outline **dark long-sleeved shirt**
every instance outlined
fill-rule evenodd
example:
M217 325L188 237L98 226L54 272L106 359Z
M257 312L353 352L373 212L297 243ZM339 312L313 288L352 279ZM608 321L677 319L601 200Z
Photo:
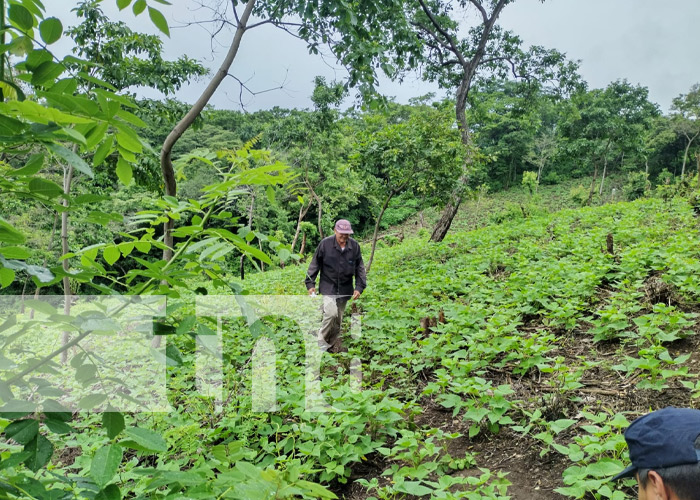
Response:
M315 288L316 278L320 270L319 292L324 295L352 295L354 289L362 293L366 286L366 274L359 243L355 240L349 237L344 249L341 249L334 235L323 239L316 250L310 263L307 273L305 282L307 289ZM356 282L353 288L353 276Z

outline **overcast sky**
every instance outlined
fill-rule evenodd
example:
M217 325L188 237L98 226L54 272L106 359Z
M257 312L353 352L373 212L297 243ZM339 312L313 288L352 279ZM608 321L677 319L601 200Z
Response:
M526 45L540 45L565 52L569 58L581 60L580 72L591 88L603 87L613 80L627 78L630 82L648 87L651 100L659 104L664 112L668 111L672 98L687 91L695 83L700 83L700 68L698 53L700 34L697 23L700 19L700 0L557 0L518 0L503 10L499 24L520 35ZM314 76L322 75L329 79L342 79L346 73L332 59L309 55L304 43L272 27L264 26L246 33L231 71L255 92L282 86L283 90L276 90L253 96L244 92L241 100L249 112L278 106L303 108L312 106L309 97ZM208 33L200 26L178 27L194 19L206 19L206 12L196 10L193 0L171 0L172 6L159 6L173 27L171 38L164 41L166 58L175 58L185 53L215 71L225 54L232 34L224 30L212 44ZM433 83L420 81L419 77L409 77L400 85L383 79L378 90L401 101L430 92L444 95ZM145 13L135 19L130 10L118 13L113 0L104 0L104 9L112 18L126 21L134 30L156 33ZM229 77L211 101L218 108L240 109L239 84ZM65 0L46 2L48 14L69 20L67 12L77 2ZM181 90L175 97L192 103L206 85L206 81L199 81ZM151 97L158 97L157 93L140 92ZM76 23L74 17L68 24Z

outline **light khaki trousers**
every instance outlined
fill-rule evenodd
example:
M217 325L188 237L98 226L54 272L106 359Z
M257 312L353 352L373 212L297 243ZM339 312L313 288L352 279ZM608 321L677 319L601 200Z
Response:
M337 344L340 337L340 329L342 322L344 311L350 296L323 296L322 310L323 316L321 326L318 333L318 344L321 351L326 351Z

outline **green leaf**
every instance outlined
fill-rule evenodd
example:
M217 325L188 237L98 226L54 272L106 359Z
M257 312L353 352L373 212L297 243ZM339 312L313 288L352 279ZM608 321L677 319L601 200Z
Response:
M131 2L131 0L117 0L117 5L120 11L121 10L122 10L129 6Z
M15 467L26 460L30 456L29 453L23 452L15 453L11 454L8 458L0 462L0 471L11 467Z
M116 135L117 143L123 148L134 153L143 153L143 147L134 133L134 136L127 133L119 132Z
M266 194L268 201L272 204L276 203L275 202L275 192L273 187L271 186L267 186L266 189Z
M150 19L159 30L167 36L170 37L170 33L167 21L161 12L155 8L149 7L148 10Z
M116 173L120 181L126 186L130 184L133 178L133 173L131 165L127 161L120 157L117 163L116 169Z
M55 420L59 420L65 422L71 420L72 416L71 411L63 406L55 400L50 399L43 402L42 408L42 412L46 415L47 419Z
M16 274L13 270L5 268L0 268L0 289L8 287L14 281Z
M95 177L92 170L86 162L78 155L74 152L56 143L51 143L46 146L51 152L71 165L77 170L85 174L91 178Z
M96 151L93 160L93 165L96 167L102 164L106 158L113 150L112 150L114 138L109 136L104 142L102 142Z
M0 247L0 255L1 255L8 259L28 259L31 255L29 251L23 248L14 246L8 246L6 247Z
M62 35L63 31L63 26L60 20L54 17L50 17L41 22L39 26L40 34L42 39L45 43L49 45L54 43L60 39Z
M23 167L13 171L12 174L19 176L32 176L38 173L44 165L45 157L43 153L32 154Z
M135 247L139 252L147 254L150 252L151 248L151 243L142 241L138 241L134 243Z
M0 242L12 244L21 244L25 242L25 238L23 234L18 231L13 227L1 219L0 220Z
M65 66L59 63L52 61L45 61L32 70L31 84L37 86L42 86L50 82L55 82L65 70Z
M106 430L107 434L110 439L114 439L118 435L125 429L125 422L123 414L119 412L109 411L103 413L102 422L103 426Z
M8 12L8 16L10 20L14 23L21 29L26 31L32 28L34 24L34 17L28 9L23 6L18 4L12 3L9 7Z
M107 395L98 393L96 394L91 394L84 397L79 400L78 405L81 408L85 410L90 410L104 402L107 398Z
M56 434L67 434L73 432L74 429L64 422L60 420L46 419L44 423L48 429L52 432Z
M115 475L123 457L123 450L121 446L117 445L110 445L99 448L92 459L90 471L90 475L94 480L98 486L103 487L110 482Z
M405 481L396 486L396 491L416 496L422 496L431 494L434 490L423 485L419 482L413 481Z
M160 434L148 429L136 427L132 427L125 430L125 433L131 440L123 442L124 445L138 450L150 452L163 452L167 451L167 444Z
M98 492L94 499L95 500L121 500L122 498L121 493L117 485L111 484Z
M295 483L296 486L305 490L309 492L315 498L320 498L337 499L336 495L321 485L308 481L300 480Z
M5 436L15 441L20 444L26 445L35 438L38 433L39 427L39 422L35 419L25 419L23 420L17 420L9 424L5 429Z
M138 16L139 15L144 11L147 5L146 0L137 0L133 5L133 11L134 15Z
M55 198L64 194L63 189L52 181L40 178L32 178L28 185L29 190L34 194L51 198Z
M54 450L53 444L41 434L37 434L33 440L26 444L23 451L29 453L29 457L24 462L27 467L35 473L49 462Z
M103 249L103 257L108 264L112 265L118 261L121 255L121 253L118 248L114 245L110 245Z

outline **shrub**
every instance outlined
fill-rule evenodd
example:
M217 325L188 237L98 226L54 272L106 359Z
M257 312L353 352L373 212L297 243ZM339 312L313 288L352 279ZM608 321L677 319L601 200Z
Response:
M581 185L572 188L570 192L570 197L572 201L581 206L585 206L588 200L589 196L589 190Z
M632 201L636 199L643 198L647 192L649 188L648 175L644 172L629 172L627 180L623 188L627 200Z

